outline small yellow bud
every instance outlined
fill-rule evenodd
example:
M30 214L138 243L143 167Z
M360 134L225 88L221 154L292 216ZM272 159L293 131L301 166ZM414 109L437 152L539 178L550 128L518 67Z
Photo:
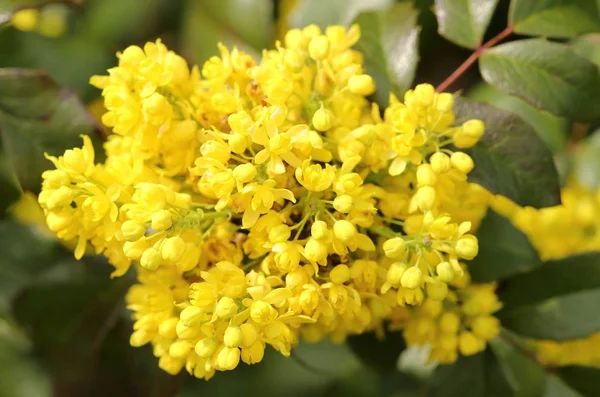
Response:
M241 355L242 355L242 359L245 363L250 364L254 364L259 362L263 360L264 354L264 343L258 342L248 347L243 347Z
M230 150L228 145L223 142L214 140L210 140L201 145L200 149L203 156L211 158L223 163L225 163L229 160L230 156Z
M418 101L424 106L428 107L432 105L434 100L435 92L435 88L430 84L423 83L425 84L420 84L416 86L414 90L414 94Z
M326 222L318 220L313 223L311 227L311 233L312 237L318 240L324 239L328 237L329 231L328 226Z
M30 31L34 30L38 22L39 16L39 10L35 9L23 9L25 10L18 11L14 13L10 21L15 28L24 31Z
M257 171L254 165L250 163L245 163L247 164L242 164L237 166L233 171L233 175L236 180L242 183L248 183L252 181L256 177Z
M318 240L314 237L309 239L305 246L305 250L304 255L309 261L316 262L321 262L327 258L327 244Z
M463 235L457 242L455 247L455 251L458 256L464 259L470 260L474 258L478 253L478 241L476 237L472 235Z
M436 272L440 281L446 283L450 282L454 279L454 275L455 273L452 266L449 262L445 261L440 263L436 266Z
M133 220L128 220L123 223L121 227L121 231L125 240L130 242L138 240L144 236L146 230L145 226L141 223L137 221Z
M355 226L350 222L346 220L340 220L334 223L333 229L334 235L343 242L349 242L356 237L357 232Z
M130 345L134 347L139 347L144 345L150 342L152 335L146 331L142 330L136 330L138 331L133 332L130 337Z
M172 225L172 220L170 211L166 210L159 210L152 215L152 219L151 226L153 230L159 231L163 231L169 229Z
M416 174L418 187L429 186L433 186L436 181L436 175L431 165L426 163L425 163L418 166Z
M194 306L187 306L180 314L180 319L185 326L190 327L198 324L201 320L204 312L201 308Z
M241 346L243 339L243 335L240 327L230 325L225 331L224 335L224 339L223 339L225 346L232 348Z
M156 270L160 265L162 261L162 258L159 251L154 248L150 248L145 250L141 256L140 261L140 265L145 268L152 271Z
M195 346L195 351L198 356L202 358L207 358L211 356L217 348L217 344L213 338L205 338L198 341Z
M449 112L452 110L454 103L454 98L452 94L448 93L441 93L437 95L436 105L436 109L441 112Z
M226 320L232 318L236 314L238 310L238 306L232 298L226 297L222 297L218 302L215 309L214 314L218 317Z
M395 287L399 286L401 282L402 277L407 268L406 264L400 262L396 262L391 264L387 272L386 277L386 282L391 285Z
M178 236L174 236L166 240L163 244L161 251L162 256L164 260L172 264L178 263L182 258L185 252L186 247L186 243L182 238Z
M320 299L319 294L314 290L305 289L300 293L299 298L299 302L300 306L304 312L308 313L312 313L318 306Z
M290 227L284 224L281 224L274 227L269 231L268 236L270 242L274 244L284 242L289 239L291 235Z
M456 313L452 312L445 312L440 318L440 329L445 333L454 333L458 332L460 325L460 317Z
M464 331L459 334L459 350L461 354L466 356L473 355L481 351L485 348L485 342L480 338L475 335L471 332L467 331Z
M440 301L446 298L448 294L448 288L446 283L439 281L435 280L426 284L426 288L427 296L432 299Z
M46 203L47 208L51 210L57 208L66 206L70 204L74 196L73 190L66 186L61 186L53 192L47 200Z
M458 148L466 148L474 146L478 141L483 134L485 130L484 124L481 120L473 119L465 122L457 131L454 135L454 145Z
M366 96L372 94L375 90L375 85L372 77L363 73L362 75L357 75L350 77L348 83L348 87L351 92L359 95Z
M445 173L450 170L451 166L450 157L444 153L440 152L435 152L429 160L433 171L437 174Z
M486 340L490 340L497 336L499 332L500 326L499 320L492 316L486 315L488 316L479 316L474 319L471 325L472 330L475 335Z
M451 165L456 169L466 174L470 172L473 169L474 165L473 161L469 155L465 153L461 152L454 152L451 157Z
M305 40L301 30L299 29L291 29L285 34L284 41L286 47L290 49L298 49L303 47Z
M351 211L353 206L354 202L353 198L349 195L339 195L334 199L333 204L334 208L338 211L342 213L347 213Z
M133 260L139 260L144 252L148 247L147 242L143 239L132 242L127 241L124 243L123 250L124 253L127 258Z
M189 341L183 340L178 340L171 344L169 348L169 355L175 358L185 358L191 350L192 346Z
M336 284L340 285L346 282L350 279L350 271L349 266L341 264L336 266L330 271L329 275L330 281Z
M383 249L385 253L386 257L393 259L399 259L405 254L406 250L406 245L404 239L400 237L395 237L385 241L383 245Z
M200 248L193 243L186 243L184 252L181 258L178 262L175 262L180 271L188 271L193 269L197 265L200 258L201 252Z
M313 116L312 121L313 125L317 131L326 131L332 128L333 123L335 119L335 117L331 111L321 106L321 108L316 111Z
M406 288L411 289L415 289L421 285L423 278L422 271L417 267L413 266L405 270L401 278L401 285Z
M420 210L424 212L428 211L432 209L435 203L436 197L436 193L434 189L430 186L423 186L418 189L416 193L416 198L417 204Z
M161 322L158 328L158 334L162 337L170 339L173 339L177 337L176 331L176 327L179 320L177 317L173 317L165 321Z
M255 325L249 323L245 323L240 326L240 328L242 335L242 341L241 346L248 347L255 344L258 339L258 331Z
M329 51L329 39L325 36L316 36L311 39L308 49L311 58L317 60L321 60L325 59L328 55Z

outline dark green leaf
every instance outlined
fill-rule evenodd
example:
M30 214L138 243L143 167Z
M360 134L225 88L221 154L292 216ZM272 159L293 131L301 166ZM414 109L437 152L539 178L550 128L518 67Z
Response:
M364 13L359 15L355 22L361 27L361 38L357 45L357 49L365 54L365 65L368 73L374 77L377 87L376 98L379 103L387 104L389 93L393 92L401 96L412 84L415 75L418 58L418 41L419 29L416 25L418 13L409 2L402 2L384 11Z
M18 199L22 193L20 187L12 168L0 147L0 192L2 192L0 195L0 219L3 218L8 207Z
M579 366L566 366L568 367L556 368L555 373L565 382L571 387L586 396L593 396L600 395L600 368Z
M598 12L595 0L512 0L509 15L509 22L517 33L550 37L574 37L584 33L600 31L600 21L598 17Z
M600 185L600 135L599 131L596 131L584 141L579 144L573 160L573 173L575 176L577 181L592 190L596 190Z
M392 0L329 0L325 1L319 0L304 0L296 4L292 10L288 18L288 22L291 27L302 28L311 24L316 24L323 29L330 25L334 25L338 24L347 26L362 12L382 10L395 2Z
M229 48L235 45L255 56L259 56L263 48L272 48L274 31L272 13L272 0L205 0L201 1L189 0L186 4L183 25L183 51L193 63L200 66L212 56L218 54L217 43L221 42Z
M65 150L82 145L80 134L92 134L95 130L95 126L91 118L75 94L58 86L45 72L21 69L0 69L0 135L5 153L10 161L23 189L39 191L41 182L41 173L53 165L44 158L44 152L54 155L61 155Z
M480 45L484 36L486 30L497 4L498 0L435 0L434 9L438 23L438 32L449 40L461 46L468 48L473 49Z
M504 312L521 306L534 304L554 297L566 295L586 290L595 290L600 288L600 252L591 252L571 256L561 259L549 261L530 273L519 275L507 281L500 291L499 296L504 305Z
M477 236L479 240L479 253L468 265L469 270L475 282L488 282L503 279L521 273L526 272L542 264L536 250L531 244L527 236L513 225L510 220L489 209L477 232Z
M468 98L478 102L484 102L500 109L516 114L533 127L538 136L543 140L546 145L554 154L565 150L567 143L567 138L570 131L570 124L566 119L558 117L551 113L535 108L521 99L498 91L486 83L482 82L473 89L469 91Z
M484 80L496 88L508 94L513 94L522 98L537 107L549 110L553 113L576 120L588 121L600 117L600 76L597 67L586 59L577 55L569 46L540 39L530 39L510 42L490 49L481 56L479 65Z
M354 353L366 366L375 368L379 371L385 372L396 371L398 359L402 351L406 348L406 344L400 332L386 333L383 340L378 339L374 333L367 333L349 337L347 342Z
M590 397L590 396L577 393L576 391L572 389L563 382L562 382L560 378L549 373L546 377L546 391L543 397Z
M553 206L560 203L560 188L558 182L558 177L551 153L529 125L516 115L484 104L472 103L457 97L455 108L458 122L463 122L469 119L475 118L483 120L486 126L486 132L478 144L473 148L468 150L474 161L475 167L469 175L469 180L479 184L495 194L500 194L523 206L544 207Z
M587 58L595 64L600 67L600 34L594 33L577 38L571 42L574 52L580 56Z

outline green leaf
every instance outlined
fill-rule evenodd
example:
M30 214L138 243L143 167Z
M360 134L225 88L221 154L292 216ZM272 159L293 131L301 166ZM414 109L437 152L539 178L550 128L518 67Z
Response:
M502 195L523 206L532 206L537 208L553 206L560 204L560 191L557 172L550 152L531 127L519 117L511 113L483 104L469 102L458 97L454 108L458 123L474 118L483 120L486 126L486 131L478 144L467 151L474 160L475 167L468 176L470 181L481 185L493 193Z
M529 39L510 42L490 49L481 56L479 65L484 80L499 90L522 98L537 107L574 120L589 121L600 116L600 75L598 69L588 60L577 55L569 46L540 39Z
M549 373L546 377L546 391L543 397L584 397L584 395L580 394L568 386L557 376Z
M600 135L599 131L596 131L584 141L580 142L577 147L573 161L573 169L572 171L577 181L591 190L596 190L600 185Z
M387 104L390 92L400 96L411 87L415 74L418 61L418 43L419 29L416 25L418 13L409 2L402 2L384 11L364 13L359 15L355 21L361 27L361 38L356 47L360 51L364 53L367 72L373 76L377 85L376 100L382 104Z
M600 34L596 33L592 33L575 39L571 42L574 52L580 56L584 57L588 59L595 64L600 67Z
M325 1L319 0L305 0L298 3L292 10L288 18L288 22L291 27L302 28L311 24L316 24L323 29L330 25L334 25L338 24L346 26L350 25L355 18L362 12L382 10L395 2L392 0L329 0Z
M600 395L600 384L597 379L600 379L600 368L595 367L575 366L568 366L566 367L556 368L555 373L566 383L571 387L586 396Z
M550 37L567 38L590 32L600 31L600 21L598 17L598 11L595 0L512 0L509 15L509 22L513 27L515 32L523 34Z
M538 136L543 140L546 145L553 153L558 153L566 149L567 143L567 138L570 132L570 124L566 119L558 117L549 112L537 109L521 99L498 91L486 83L482 82L468 92L468 98L478 102L483 102L503 110L516 114L533 127Z
M262 49L267 48L272 48L274 44L273 39L274 34L272 1L268 0L188 0L185 7L182 29L183 51L193 63L200 66L212 56L218 54L217 43L221 42L230 49L234 45L256 57L260 56Z
M0 335L0 369L0 395L7 397L49 397L53 395L51 380L49 376L36 361L34 357L27 351L15 345Z
M477 236L479 240L479 253L467 266L475 282L487 282L504 279L511 276L528 271L542 264L536 250L529 241L527 236L513 225L510 220L489 209L477 232Z
M406 348L406 344L400 332L386 333L384 339L379 340L373 332L363 334L350 336L347 340L347 342L353 352L366 366L374 368L382 372L396 371L397 367L398 359L402 351Z
M0 135L5 153L10 161L23 189L39 192L41 181L41 173L53 165L44 156L45 152L54 155L61 155L65 150L82 145L80 134L92 134L95 130L95 124L75 94L57 85L45 72L25 69L0 69Z
M440 34L449 40L461 46L472 49L478 47L482 42L484 35L497 4L498 0L435 0L434 10L438 23L438 30Z
M510 385L512 390L511 396L518 397L542 396L545 386L545 374L543 368L519 351L512 345L500 338L490 341L491 348L498 362L504 376Z
M22 192L20 186L12 169L12 168L0 147L0 192L3 192L0 195L0 219L4 217L7 209L13 203L18 200Z

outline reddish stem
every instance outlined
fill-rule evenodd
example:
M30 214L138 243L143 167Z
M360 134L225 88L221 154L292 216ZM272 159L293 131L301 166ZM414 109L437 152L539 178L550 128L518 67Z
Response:
M449 76L436 88L436 92L443 92L450 86L471 67L474 62L485 52L485 50L495 45L513 33L513 28L509 26L482 45L478 46L472 54Z

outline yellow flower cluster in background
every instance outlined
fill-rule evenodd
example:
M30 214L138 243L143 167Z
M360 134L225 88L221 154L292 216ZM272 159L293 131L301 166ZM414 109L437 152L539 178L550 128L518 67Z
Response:
M328 338L339 343L349 335L402 327L410 344L432 344L432 358L446 363L480 351L498 332L498 322L492 315L500 306L492 285L472 285L462 262L478 254L478 242L472 232L487 210L489 193L466 179L475 164L461 149L473 146L484 133L484 124L476 119L457 125L454 121L452 94L436 93L430 84L420 84L400 100L392 96L388 107L382 110L366 98L375 91L374 81L363 69L363 54L351 48L361 36L358 27L329 26L324 32L315 25L289 31L275 49L264 51L260 63L241 51L219 46L220 56L211 57L201 68L189 66L159 41L125 49L107 76L93 76L91 83L101 89L107 111L101 121L113 131L104 145L107 161L95 164L93 147L86 136L83 147L69 150L59 157L48 156L57 169L45 172L40 200L50 229L61 239L78 241L74 256L80 258L89 244L109 259L119 277L134 264L140 282L132 287L126 299L136 321L130 343L135 346L151 343L161 368L174 375L184 368L196 377L209 379L216 371L232 370L242 361L249 364L261 361L267 344L287 356L300 338L313 342Z
M591 251L600 251L600 189L593 191L582 186L574 180L570 180L561 193L562 205L543 209L521 208L501 198L495 201L493 205L496 210L506 216L510 217L515 225L526 234L537 250L543 260L559 259L571 255ZM600 333L596 333L587 338L563 342L551 341L539 341L533 342L539 358L542 362L552 365L591 365L600 366Z
M67 30L67 18L68 6L63 4L52 4L42 7L41 9L33 8L28 8L15 12L12 16L10 21L13 27L19 30L27 32L34 31L44 36L51 37L59 37Z

